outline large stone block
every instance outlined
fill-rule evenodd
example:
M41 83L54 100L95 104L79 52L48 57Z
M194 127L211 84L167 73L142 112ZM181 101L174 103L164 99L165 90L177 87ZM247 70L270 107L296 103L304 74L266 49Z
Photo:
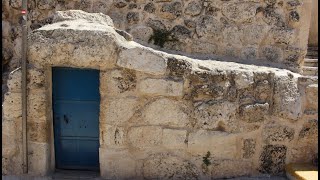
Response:
M32 92L28 93L28 99L27 103L28 109L28 117L29 119L38 120L44 120L46 117L46 111L48 107L47 97L46 96L45 92Z
M178 97L183 95L183 82L176 82L171 80L161 79L153 79L150 78L142 80L138 85L138 88L141 93L146 95L153 96L161 95L164 96L178 96Z
M163 131L162 143L166 148L173 149L182 149L187 147L187 131L185 130L166 129L165 129Z
M163 132L161 127L153 126L143 126L139 127L132 127L128 132L128 140L131 145L138 148L142 148L155 147L159 145L161 145L162 141Z
M166 70L166 59L148 50L140 48L133 48L131 49L121 50L117 64L118 66L143 72L155 75L161 75L165 74Z
M199 173L195 165L181 158L171 155L167 153L160 153L162 154L151 155L143 164L143 172L144 178L149 179L155 179L153 178L160 179L199 179Z
M49 141L49 130L48 123L46 122L35 122L30 121L27 123L28 131L28 140L33 142L46 143Z
M283 145L268 145L263 147L263 151L260 156L260 166L259 171L263 173L274 174L278 174L283 172L284 170L285 163L287 151L287 147Z
M212 162L214 163L211 169L211 177L215 178L227 178L244 176L248 176L252 174L253 172L254 171L252 162L248 161L234 160L220 160Z
M136 87L137 79L136 75L134 71L126 70L116 70L118 69L114 70L103 72L100 73L100 94L111 96L117 95L126 96L134 94Z
M142 116L145 122L152 125L164 125L174 127L186 127L189 123L189 118L188 114L184 111L184 106L182 105L177 101L161 98L147 105L144 111Z
M127 97L129 98L110 99L107 100L105 99L100 102L102 102L100 106L101 116L100 114L101 122L104 123L118 125L126 123L134 114L136 110L138 103L138 99L133 97Z
M122 127L114 126L106 124L100 124L100 147L105 147L103 146L112 147L123 147L127 144L125 144L126 133L124 128Z
M255 104L245 105L240 108L240 115L244 121L251 123L254 122L260 122L264 121L264 117L268 114L269 110L269 104L267 103L263 103L265 104Z
M36 176L43 176L47 174L49 170L50 164L50 146L46 143L40 143L32 142L28 142L28 174Z
M234 78L235 84L238 89L242 89L247 88L254 83L254 79L253 79L254 77L252 72L235 72L234 74Z
M5 157L10 157L14 156L17 152L19 148L18 149L17 143L19 143L19 141L18 141L21 129L18 127L17 126L15 121L13 120L7 121L9 120L6 120L2 121L2 155ZM20 117L19 119L16 119L21 121Z
M242 157L246 159L253 157L254 153L255 155L256 148L256 144L257 144L255 139L244 139L242 143L242 147L243 153Z
M294 129L286 126L273 124L269 124L271 125L266 125L263 129L262 136L263 140L268 143L273 142L278 142L289 141L293 140L294 136Z
M303 126L301 130L300 130L298 138L301 139L306 139L313 140L318 139L318 119L312 119L307 121L303 124Z
M306 87L306 93L307 107L308 109L317 110L318 110L318 84L311 84Z
M237 108L235 104L228 102L212 101L208 101L210 102L206 102L202 103L196 107L194 112L195 116L194 118L197 120L197 125L202 128L207 129L219 129L224 128L226 127L222 127L221 128L222 124L227 124L231 125L229 123L233 122L236 111Z
M214 131L198 130L199 131L195 132L189 134L188 143L188 152L195 155L199 155L203 156L209 151L214 157L224 159L222 158L230 159L235 158L237 153L237 139L236 135L230 134L227 133Z
M136 161L132 158L127 150L117 150L107 148L109 149L100 148L99 151L100 173L103 178L108 179L131 179L136 177Z
M293 77L294 78L292 78L287 75L283 75L281 76L276 76L274 82L274 88L273 103L274 101L273 109L273 113L278 116L285 118L296 120L302 115L302 110L301 95L300 95L297 83L297 79Z
M4 95L4 100L2 105L3 107L3 119L14 119L22 116L21 93L11 93L9 92Z

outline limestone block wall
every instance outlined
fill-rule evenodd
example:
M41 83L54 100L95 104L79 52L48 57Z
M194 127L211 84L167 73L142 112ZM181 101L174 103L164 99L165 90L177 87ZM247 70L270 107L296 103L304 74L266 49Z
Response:
M56 66L99 69L100 73L100 115L99 119L100 139L99 159L101 176L107 179L192 179L223 178L247 175L268 174L283 174L285 164L293 162L312 162L318 153L318 107L316 102L318 89L317 83L287 70L228 62L206 61L166 53L149 48L132 41L128 41L116 32L111 19L103 14L89 14L79 11L57 12L53 19L53 24L42 27L29 35L28 66L28 145L29 174L44 175L54 171L54 155L51 93L51 68ZM2 175L22 173L21 124L21 91L20 80L21 72L18 70L11 73L7 84L9 91L5 95L3 106L3 116L2 123L3 131Z
M131 33L137 41L145 45L183 52L196 56L215 55L225 61L234 61L269 64L273 66L285 67L298 72L301 64L306 53L312 6L310 0L233 0L229 1L217 0L95 0L29 0L28 11L28 25L31 31L51 22L49 17L56 11L60 10L79 9L88 12L99 12L109 15L114 21L116 27ZM6 72L12 71L19 66L21 47L21 19L20 15L21 1L15 0L3 0L2 7L2 20L3 34L2 41L4 46L2 60Z

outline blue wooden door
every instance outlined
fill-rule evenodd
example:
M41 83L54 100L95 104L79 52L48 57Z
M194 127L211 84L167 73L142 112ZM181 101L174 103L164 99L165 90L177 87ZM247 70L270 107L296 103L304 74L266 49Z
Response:
M94 70L67 68L52 68L53 94L53 105L54 127L55 150L56 168L61 169L97 170L99 170L99 106L100 102L99 87L99 71Z

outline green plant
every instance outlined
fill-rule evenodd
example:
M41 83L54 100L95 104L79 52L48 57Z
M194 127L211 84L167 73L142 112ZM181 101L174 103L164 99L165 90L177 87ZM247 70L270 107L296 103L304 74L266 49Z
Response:
M206 152L208 153L203 157L203 163L207 166L211 165L210 159L209 159L211 155L210 151Z
M154 29L154 33L153 34L150 38L148 42L149 43L153 40L155 45L160 46L162 48L163 48L165 43L171 41L177 41L177 39L173 38L172 39L171 33L170 31L162 30L158 30Z

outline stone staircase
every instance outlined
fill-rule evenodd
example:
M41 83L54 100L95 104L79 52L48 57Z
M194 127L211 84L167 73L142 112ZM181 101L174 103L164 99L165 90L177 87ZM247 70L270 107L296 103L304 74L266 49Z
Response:
M303 71L302 75L307 76L318 76L318 47L309 47L308 50L306 57L304 61L304 66L302 67Z

